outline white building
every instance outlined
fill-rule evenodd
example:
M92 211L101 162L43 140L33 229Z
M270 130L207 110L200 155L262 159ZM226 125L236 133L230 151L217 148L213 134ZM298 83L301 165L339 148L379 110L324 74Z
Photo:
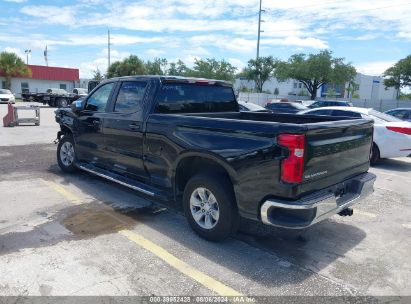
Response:
M360 99L382 100L397 99L397 90L394 88L385 88L382 77L375 76L371 76L358 73L354 81L355 83L359 85L359 89L356 93L358 94ZM348 97L348 93L346 92L344 97Z
M396 99L397 94L397 90L393 88L385 88L382 77L365 75L358 73L353 81L358 85L358 89L353 95L361 99L374 100L382 100ZM278 94L275 94L283 97L290 96L310 96L304 85L300 82L292 79L284 82L280 82L275 78L270 78L263 86L263 91L273 95L276 89L278 89ZM245 89L249 90L253 90L255 86L254 82L243 78L239 78L235 80L234 87L235 91L239 92ZM336 97L349 98L349 92L347 91L348 83L344 86L340 85L332 86L333 91L336 93ZM330 87L327 83L318 90L317 95L319 97L326 97Z
M79 70L71 68L53 67L33 65L28 65L28 67L31 71L31 77L13 77L11 80L11 91L18 97L20 97L22 92L45 92L49 88L56 88L65 89L70 93L79 82ZM0 70L0 88L5 88L5 80L4 73Z

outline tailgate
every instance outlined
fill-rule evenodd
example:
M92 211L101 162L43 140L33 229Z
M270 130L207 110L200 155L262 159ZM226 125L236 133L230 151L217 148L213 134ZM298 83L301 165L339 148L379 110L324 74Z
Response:
M309 192L333 185L358 174L365 172L369 169L369 161L371 145L373 140L373 121L362 119L355 120L348 120L325 122L318 124L311 124L307 125L308 129L306 136L306 144L305 167L303 177L301 193Z

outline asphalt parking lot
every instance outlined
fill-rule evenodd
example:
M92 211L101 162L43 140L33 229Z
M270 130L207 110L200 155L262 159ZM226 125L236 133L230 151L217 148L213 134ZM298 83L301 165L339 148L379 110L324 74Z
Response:
M53 109L45 107L41 109L41 125L0 128L0 296L35 295L247 295L257 296L284 295L345 295L400 296L411 295L411 158L384 160L372 170L377 176L375 193L354 208L354 217L335 216L304 231L290 231L278 229L267 229L248 223L242 223L242 231L224 243L211 243L198 238L189 227L178 204L161 204L153 202L126 188L85 173L63 174L55 163L56 145L52 144L59 126L54 122ZM0 104L0 117L6 114L6 106Z

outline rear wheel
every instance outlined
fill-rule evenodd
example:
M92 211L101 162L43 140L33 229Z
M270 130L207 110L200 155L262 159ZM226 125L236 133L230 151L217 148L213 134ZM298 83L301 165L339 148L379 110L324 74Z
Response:
M69 106L68 105L68 100L64 98L60 98L58 101L58 107L60 108Z
M199 174L190 179L185 188L183 196L183 205L186 217L190 225L196 233L207 240L216 241L222 240L226 238L237 230L238 220L238 214L230 181L226 178L212 174Z
M378 146L374 143L373 143L370 156L370 163L372 166L376 164L380 159L380 152Z
M77 168L75 164L76 155L75 154L75 146L74 141L71 135L65 135L59 142L57 149L57 159L59 167L65 172L71 173L77 171Z

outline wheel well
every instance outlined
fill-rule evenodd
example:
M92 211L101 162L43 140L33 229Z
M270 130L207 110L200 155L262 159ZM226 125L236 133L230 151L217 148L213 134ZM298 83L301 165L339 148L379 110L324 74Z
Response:
M206 158L194 156L192 157L188 157L180 161L176 169L175 180L175 186L176 196L180 196L182 194L187 183L190 179L192 177L198 173L211 173L218 174L225 177L229 180L232 186L232 180L226 169L221 165L214 161Z
M72 131L67 127L63 125L61 125L61 131L63 135L68 135L72 134Z
M378 151L380 157L381 155L380 156L381 153L378 145L374 140L373 145L372 147L376 147Z

